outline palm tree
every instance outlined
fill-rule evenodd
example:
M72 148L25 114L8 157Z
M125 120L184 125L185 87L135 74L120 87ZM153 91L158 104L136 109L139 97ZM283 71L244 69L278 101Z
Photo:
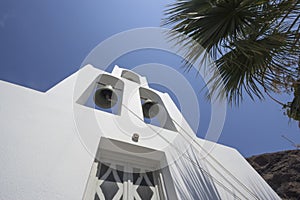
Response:
M272 98L271 93L287 92L291 92L295 89L294 94L297 99L288 104L280 103L287 109L289 117L298 116L296 120L300 120L300 92L296 92L295 86L300 87L299 65L300 11L300 0L243 0L178 0L169 6L165 12L166 17L163 20L163 26L171 26L172 31L169 36L176 38L180 37L180 34L185 34L204 47L214 60L217 68L221 76L215 76L210 80L215 86L215 88L222 87L222 92L221 96L225 96L231 103L238 104L242 101L245 94L249 95L253 99L263 99L266 94ZM197 48L189 47L186 60L196 60L202 55ZM189 41L181 41L180 45L186 45Z

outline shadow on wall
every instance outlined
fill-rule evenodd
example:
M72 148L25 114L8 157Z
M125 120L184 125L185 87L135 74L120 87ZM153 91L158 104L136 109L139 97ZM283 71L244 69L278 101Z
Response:
M216 188L212 179L203 171L202 167L206 165L200 162L201 160L197 158L197 157L193 149L189 149L181 158L174 163L171 169L177 176L173 176L176 189L181 197L178 199L194 199L213 200L211 199L217 200L221 199L221 198Z
M264 184L262 184L262 181L258 180L257 177L248 177L249 183L249 189L256 195L257 199L275 199L274 193L271 192L268 185ZM279 197L276 199L280 199Z

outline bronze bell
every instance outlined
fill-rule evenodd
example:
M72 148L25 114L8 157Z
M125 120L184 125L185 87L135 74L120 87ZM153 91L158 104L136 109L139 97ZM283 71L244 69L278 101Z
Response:
M149 99L145 100L145 101L142 106L143 112L144 117L147 118L152 118L156 116L159 112L159 107L158 103L155 102Z
M103 108L107 109L112 107L117 104L118 98L118 97L113 88L111 85L105 85L105 86L98 89L97 90L94 95L94 101L97 106Z

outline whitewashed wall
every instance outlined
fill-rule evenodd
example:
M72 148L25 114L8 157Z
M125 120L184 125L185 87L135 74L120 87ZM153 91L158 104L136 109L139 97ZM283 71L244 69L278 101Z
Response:
M125 85L123 100L128 108L132 110L134 114L123 108L121 116L116 116L81 105L80 98L87 99L92 84L94 84L99 74L105 73L88 65L66 79L45 93L40 92L5 82L0 81L0 143L0 200L7 200L26 199L77 200L82 199L89 174L100 140L102 136L124 142L162 151L166 154L166 158L173 181L169 183L173 185L179 199L280 199L277 195L253 169L237 151L231 148L216 144L196 138L191 129L167 94L158 93L172 118L180 123L189 136L182 136L183 132L176 132L153 126L150 128L135 117L142 117L142 111L140 107L138 84L122 79ZM141 133L139 143L134 143L131 139L131 135L136 132ZM169 141L179 149L186 150L184 156L169 145ZM114 75L120 76L121 68L115 68ZM143 87L148 87L146 79L141 78ZM153 136L153 129L160 133ZM168 143L160 136L166 136Z

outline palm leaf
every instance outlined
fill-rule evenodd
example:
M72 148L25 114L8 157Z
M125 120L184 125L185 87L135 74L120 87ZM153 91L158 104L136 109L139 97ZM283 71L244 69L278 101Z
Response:
M167 26L173 25L172 30L169 36L174 39L181 34L185 34L202 46L203 46L216 62L217 68L221 76L215 75L210 81L213 85L214 91L221 88L222 92L218 95L227 97L229 101L238 104L243 98L243 94L246 93L254 100L254 97L263 98L263 91L270 92L280 91L280 88L286 87L286 76L295 81L298 76L295 63L299 61L299 0L289 0L272 1L262 0L258 1L246 0L178 0L166 10L166 17L162 23ZM187 49L186 60L193 62L203 55L203 51L196 47L191 46L189 41L178 40L178 44ZM192 67L186 61L187 67Z

